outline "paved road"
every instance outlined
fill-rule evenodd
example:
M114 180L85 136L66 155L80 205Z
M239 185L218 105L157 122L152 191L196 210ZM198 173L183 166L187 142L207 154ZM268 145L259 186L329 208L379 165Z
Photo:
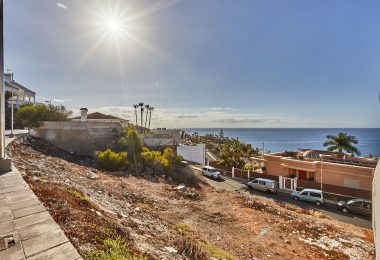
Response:
M317 206L314 204L300 201L296 201L292 199L289 195L283 194L274 195L259 191L248 189L247 186L237 181L228 178L224 178L220 180L216 180L205 177L203 177L210 185L218 189L222 189L230 191L237 191L248 195L255 198L266 199L271 200L275 200L292 204L305 208L316 209L320 211L325 215L337 220L348 223L358 226L366 228L372 228L372 221L366 217L348 213L346 214L342 212L337 210L334 206L327 205Z

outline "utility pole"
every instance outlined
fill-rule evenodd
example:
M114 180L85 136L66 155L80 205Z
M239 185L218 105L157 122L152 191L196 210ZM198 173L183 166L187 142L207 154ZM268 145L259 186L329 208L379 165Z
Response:
M0 159L5 159L5 95L4 74L4 48L3 27L3 4L4 0L0 0L0 54L0 82L1 86L0 95Z
M11 132L9 136L11 138L15 137L14 132L14 87L13 83L14 83L13 73L10 74L11 78L11 85L12 89L11 98ZM8 74L11 71L7 69Z
M0 0L0 173L8 172L12 170L12 164L10 159L6 158L5 149L5 96L4 73L4 50L3 27L3 5L4 1Z

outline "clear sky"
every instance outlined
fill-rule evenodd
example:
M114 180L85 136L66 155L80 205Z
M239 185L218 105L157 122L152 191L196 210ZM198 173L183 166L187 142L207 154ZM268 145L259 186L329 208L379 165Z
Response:
M325 1L283 0L189 0L177 1L161 0L110 1L82 0L5 0L5 68L13 71L15 80L37 92L38 101L52 100L54 104L63 104L78 114L79 107L132 119L131 105L141 101L156 107L151 120L154 127L380 127L380 103L378 99L380 88L380 1L334 0Z

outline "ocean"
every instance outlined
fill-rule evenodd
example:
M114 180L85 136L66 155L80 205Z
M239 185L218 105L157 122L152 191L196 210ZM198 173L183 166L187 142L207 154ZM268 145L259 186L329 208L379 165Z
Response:
M288 150L296 150L300 148L320 149L323 150L327 149L322 145L326 139L326 135L335 135L339 132L344 132L357 138L359 142L356 146L361 152L363 157L371 154L375 156L380 156L380 128L306 128L223 128L224 136L232 138L238 138L238 139L261 149L264 142L264 151L277 152ZM194 128L190 129L183 129L190 134L196 132L203 136L208 133L213 134L219 134L220 128Z

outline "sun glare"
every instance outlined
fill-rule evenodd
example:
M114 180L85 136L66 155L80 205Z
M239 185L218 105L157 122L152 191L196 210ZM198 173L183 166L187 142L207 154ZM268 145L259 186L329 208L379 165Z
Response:
M108 29L112 31L117 31L119 30L121 26L120 21L119 21L115 19L112 19L108 21Z

